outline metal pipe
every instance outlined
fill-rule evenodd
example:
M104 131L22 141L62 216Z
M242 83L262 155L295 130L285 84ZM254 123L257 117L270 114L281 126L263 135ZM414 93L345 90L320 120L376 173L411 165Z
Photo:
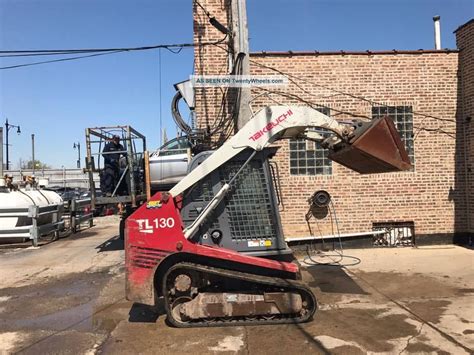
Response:
M134 173L134 168L133 164L134 160L134 155L131 138L130 140L132 130L130 126L127 126L126 134L127 146L126 148L128 152L127 153L127 160L128 164L127 167L129 168L130 180L129 178L130 184L129 188L130 190L130 194L132 201L132 207L137 207L136 192L136 187Z
M291 238L292 237L285 238L285 242L289 242L305 241L312 240L325 239L346 238L352 237L363 236L382 234L386 233L386 231L382 230L378 231L364 232L350 233L336 235L314 236L299 237L295 237Z
M150 200L151 196L151 191L150 172L150 167L149 156L149 152L145 150L144 153L144 162L145 182L145 186L147 198L147 200Z
M239 50L242 52L245 47L245 39L244 41L245 36L244 29L244 24L245 26L242 15L243 17L242 1L246 1L244 0L237 0L237 10L238 14L239 28L238 27L239 33Z
M92 153L91 156L96 155L106 155L123 154L128 153L128 150L116 150L118 151L104 152Z
M92 160L93 158L91 154L91 130L87 127L85 131L86 139L86 168L88 173L89 183L89 187L91 194L91 208L93 211L96 207L96 195L95 184L93 175L93 171Z
M113 192L112 193L111 197L114 197L119 187L122 182L123 179L129 168L129 166L127 166L124 170L118 182L115 187Z
M440 16L435 16L433 17L434 25L434 30L435 48L436 50L440 50L441 48L441 44L440 25Z

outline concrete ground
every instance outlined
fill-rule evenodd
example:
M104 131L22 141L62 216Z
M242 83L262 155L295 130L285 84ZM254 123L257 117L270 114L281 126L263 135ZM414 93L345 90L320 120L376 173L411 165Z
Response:
M161 309L134 305L124 299L124 247L116 236L118 220L113 216L96 220L96 226L77 235L35 248L0 249L0 353L42 354L47 353L78 354L113 353L185 354L234 353L242 354L311 353L354 354L373 353L423 353L456 354L471 353L474 346L474 251L456 246L445 246L420 248L347 250L345 254L361 258L361 263L354 266L339 267L315 265L305 267L303 273L304 280L317 295L320 307L313 321L302 325L209 328L205 329L177 329L166 326ZM315 254L313 260L323 262L329 260ZM355 259L343 258L343 264L353 263Z

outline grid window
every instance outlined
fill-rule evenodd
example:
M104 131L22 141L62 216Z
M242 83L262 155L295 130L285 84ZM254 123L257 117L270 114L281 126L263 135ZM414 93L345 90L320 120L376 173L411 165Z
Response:
M320 143L317 142L307 141L303 139L290 139L289 143L290 159L290 174L295 175L328 175L332 174L332 162L328 157L329 150L321 147ZM325 137L329 136L330 132L326 130L318 129L316 131ZM329 116L330 112L329 108L319 108L318 111Z
M235 183L236 188L227 196L227 203L225 208L229 219L229 223L232 239L235 241L251 239L272 239L276 234L276 228L269 191L265 182L265 175L263 166L254 161L246 165L238 176ZM227 183L242 166L244 161L237 161L235 162L228 162L224 167L219 170L221 182Z
M415 161L414 156L413 113L412 106L384 106L382 107L372 107L372 119L379 118L386 116L390 117L394 122L404 144L412 165Z

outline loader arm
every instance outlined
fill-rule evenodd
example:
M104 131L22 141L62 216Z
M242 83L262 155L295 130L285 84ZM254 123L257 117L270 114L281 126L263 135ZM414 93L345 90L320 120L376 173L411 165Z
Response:
M194 185L210 173L247 148L259 151L278 140L301 137L311 139L316 136L311 132L304 133L310 128L323 128L333 132L334 136L327 140L330 150L330 158L353 170L363 173L374 173L407 170L411 167L409 159L399 135L392 121L387 117L367 123L358 122L348 123L339 123L334 119L308 106L280 106L276 105L267 107L261 110L241 129L218 149L200 165L193 170L168 192L175 198Z
M338 136L342 136L343 131L347 129L346 125L339 124L335 119L331 118L312 108L303 106L269 106L264 109L260 110L248 123L218 149L199 166L192 171L168 192L175 197L187 190L207 175L222 165L247 148L259 151L266 147L278 139L295 137L310 127L321 127L332 131Z

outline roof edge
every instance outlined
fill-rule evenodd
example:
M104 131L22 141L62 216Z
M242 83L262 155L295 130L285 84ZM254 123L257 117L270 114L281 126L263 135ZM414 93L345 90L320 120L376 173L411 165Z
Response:
M372 50L362 51L343 51L345 50L337 51L316 51L318 50L310 51L269 51L251 52L250 55L253 56L290 56L313 55L317 56L320 55L388 55L407 54L411 55L430 54L442 54L457 53L460 51L457 49L450 49L434 50L436 49L426 50L422 49L416 50L397 50L393 50L371 51Z
M455 30L452 32L455 33L460 30L464 28L465 27L466 27L471 24L474 23L474 18L472 19L471 19L465 23L461 25Z

